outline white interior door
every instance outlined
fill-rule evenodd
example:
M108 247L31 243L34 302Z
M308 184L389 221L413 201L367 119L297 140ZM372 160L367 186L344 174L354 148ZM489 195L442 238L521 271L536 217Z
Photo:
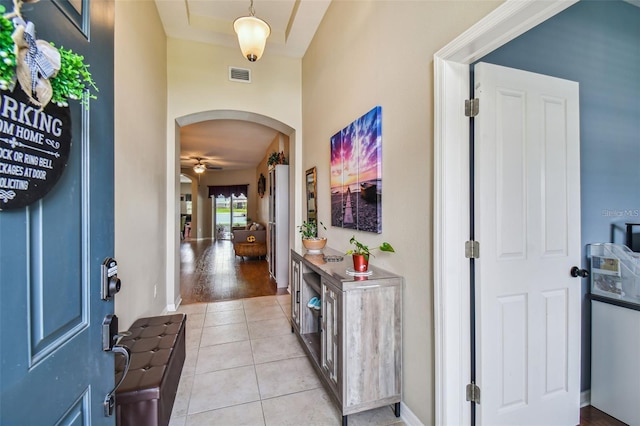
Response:
M570 277L571 266L581 264L580 229L579 110L578 83L542 75L482 63L475 66L475 97L479 99L480 112L475 119L475 238L480 244L480 257L476 262L477 383L481 389L481 398L477 410L479 425L579 425L580 373L580 279Z

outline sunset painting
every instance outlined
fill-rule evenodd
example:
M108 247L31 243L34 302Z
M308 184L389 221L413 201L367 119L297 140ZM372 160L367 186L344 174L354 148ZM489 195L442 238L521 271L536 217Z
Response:
M381 107L377 106L331 137L331 206L332 226L340 227L378 233L382 233L381 206L381 176L382 168L381 155L382 151L381 142Z

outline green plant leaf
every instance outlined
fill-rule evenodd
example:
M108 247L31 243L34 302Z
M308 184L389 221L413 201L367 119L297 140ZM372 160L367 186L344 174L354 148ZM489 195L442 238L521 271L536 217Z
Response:
M14 81L15 75L16 60L15 51L15 45L12 36L14 29L14 24L3 16L0 16L0 89L7 90L12 82ZM0 13L4 13L2 10Z
M62 105L65 105L69 99L78 100L88 109L88 99L97 99L97 96L92 91L97 92L99 91L88 70L89 65L84 64L84 56L76 54L72 51L61 46L58 48L61 58L61 67L56 76L50 79L53 91L52 102ZM55 47L53 43L50 44Z
M380 247L379 247L381 251L390 252L395 252L394 248L387 242L383 242Z
M367 245L360 243L353 235L350 240L350 244L354 245L356 247L351 249L346 252L347 255L352 254L360 254L370 256L368 255L376 257L370 251L375 249L379 249L386 252L395 252L394 248L387 242L383 242L380 246L371 248L371 249Z

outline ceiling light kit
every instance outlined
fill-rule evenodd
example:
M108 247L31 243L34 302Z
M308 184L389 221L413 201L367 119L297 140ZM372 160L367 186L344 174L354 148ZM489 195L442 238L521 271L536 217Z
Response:
M198 162L193 168L194 172L198 174L204 173L206 170L206 166L198 161Z
M234 29L238 36L238 40L242 53L250 62L254 62L260 59L264 51L266 40L269 37L271 30L270 26L264 21L256 17L253 4L253 0L251 1L249 9L250 15L238 18L233 22Z
M181 157L181 167L183 167L182 164L183 161L195 160L196 162L192 168L194 172L198 175L200 175L208 171L214 170L215 171L219 170L223 170L223 166L212 164L206 160L210 160L206 157L197 157Z

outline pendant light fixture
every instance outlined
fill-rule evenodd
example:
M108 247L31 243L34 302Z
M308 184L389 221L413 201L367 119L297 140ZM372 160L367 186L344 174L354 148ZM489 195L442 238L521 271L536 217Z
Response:
M251 16L237 18L234 22L234 29L237 34L240 47L243 54L249 61L254 62L260 59L264 51L266 40L269 36L271 31L270 26L264 21L256 17L253 5L253 0L251 0L249 11Z

